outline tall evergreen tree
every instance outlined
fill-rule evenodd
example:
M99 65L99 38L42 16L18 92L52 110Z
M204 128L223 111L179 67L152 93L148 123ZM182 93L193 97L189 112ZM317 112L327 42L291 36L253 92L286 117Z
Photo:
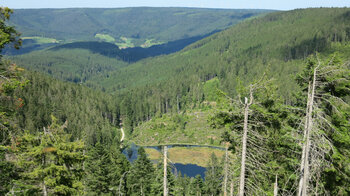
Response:
M88 158L86 162L85 167L87 175L86 179L87 181L87 192L90 194L94 194L98 195L110 193L109 194L121 193L126 194L126 185L125 183L126 179L124 174L128 171L129 164L124 155L119 151L118 146L111 147L107 145L103 145L98 143L92 147L88 154Z
M152 182L154 177L154 170L153 166L151 162L147 156L145 151L142 147L138 149L138 156L136 160L133 163L130 169L128 176L127 184L128 188L128 195L142 195L140 196L150 195L152 190L151 187Z
M74 195L81 194L83 190L82 175L83 177L83 162L85 158L83 154L84 143L81 141L70 141L71 135L65 133L64 129L66 125L58 125L55 117L52 117L52 123L48 128L44 128L44 131L34 135L27 132L13 140L12 147L15 158L15 163L21 170L20 174L21 178L15 183L13 190L14 194L35 194L50 195L54 194L59 195Z
M222 167L214 153L211 156L210 160L209 160L207 169L205 173L204 191L206 195L214 196L216 195L220 195L222 191L222 184L223 178L222 171Z
M164 190L163 186L164 178L163 180L164 174L164 167L162 163L160 161L157 165L157 166L154 173L152 185L152 195L164 195ZM167 181L168 191L168 195L176 195L175 192L175 177L173 173L171 171L171 166L168 166L167 173Z

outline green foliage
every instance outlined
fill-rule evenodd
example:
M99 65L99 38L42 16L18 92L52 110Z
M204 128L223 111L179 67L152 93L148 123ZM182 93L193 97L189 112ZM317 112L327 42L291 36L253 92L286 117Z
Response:
M14 183L14 192L17 193L32 194L46 191L51 194L66 195L74 195L81 194L83 190L83 184L81 180L83 175L83 171L82 166L85 159L83 152L84 144L80 139L73 142L70 141L71 135L65 133L64 129L66 125L58 125L55 117L52 117L52 124L42 132L34 135L27 132L22 135L17 137L13 142L12 146L12 150L16 158L15 164L19 167L21 171L20 173L21 179L20 179Z
M342 63L338 56L335 54L330 56L328 60L322 60L318 55L315 57L311 57L306 65L304 70L297 79L298 83L303 89L303 96L307 97L307 84L314 79L314 72L317 77L317 83L315 87L314 109L315 111L313 115L314 127L314 134L321 134L332 143L332 150L322 158L324 162L328 161L332 163L323 165L317 169L321 171L322 180L321 187L325 189L324 191L334 195L349 194L350 192L348 188L350 174L348 165L350 164L349 159L344 158L349 155L350 140L349 129L349 114L350 108L349 104L350 88L350 68L348 63ZM314 145L321 145L328 146L325 142L311 138ZM311 179L312 183L316 179ZM298 105L303 105L299 103Z
M83 47L86 43L65 44L61 48L28 54L17 59L23 59L22 65L31 62L28 66L40 70L51 62L55 70L52 74L58 78L75 82L83 81L89 86L117 93L112 96L74 84L61 82L33 72L25 72L30 84L19 90L23 83L17 74L21 69L6 63L1 64L1 74L6 73L1 79L1 101L1 123L2 127L1 142L8 143L12 138L12 150L16 156L12 160L7 151L1 151L0 163L1 176L9 180L1 182L2 192L23 190L28 194L39 194L46 188L50 194L72 195L83 194L82 171L84 158L82 138L87 143L86 188L92 195L105 194L149 195L161 193L161 165L155 170L141 147L137 160L130 166L120 151L119 134L116 128L122 118L124 129L139 143L195 143L220 145L219 132L224 132L223 126L231 131L223 133L223 141L231 143L234 160L232 179L237 178L237 167L239 163L241 123L243 119L241 107L237 104L241 98L225 101L224 97L248 93L240 88L267 70L267 77L275 76L274 85L265 85L254 94L255 101L250 109L249 128L260 134L262 138L255 138L262 147L259 152L252 150L248 154L263 157L262 166L251 165L245 176L259 187L259 193L271 195L273 191L272 185L277 174L279 184L284 186L281 192L294 191L300 157L300 139L297 131L305 115L305 82L310 81L316 61L311 58L306 68L297 78L298 84L293 81L294 77L302 68L303 59L317 50L322 57L339 50L339 58L333 58L322 66L326 74L319 78L323 84L317 90L323 94L318 102L319 111L329 123L321 124L333 131L325 132L334 143L334 151L325 157L333 162L322 174L322 185L332 195L345 195L349 193L350 171L349 165L350 147L349 125L350 111L349 106L349 64L340 63L341 59L349 59L349 8L329 9L322 8L301 10L269 14L265 17L255 18L198 42L175 54L143 60L129 65L108 57L102 47L95 52ZM177 177L173 185L170 173L169 178L172 193L176 195L195 195L202 194L217 195L221 194L222 167L213 155L209 164L204 183L200 178ZM210 129L207 121L209 114L213 112L216 105L221 110L209 122L222 129ZM21 135L14 131L15 127L32 130ZM72 67L65 63L72 58L77 60ZM108 11L113 13L114 9L101 9L94 12ZM327 72L328 67L336 68L336 72ZM80 16L86 9L81 9L76 15ZM59 119L49 119L53 113ZM81 28L81 33L87 33L88 29ZM44 132L39 132L43 127L48 127ZM39 57L50 54L46 59ZM51 10L56 13L64 10ZM133 8L126 11L140 10ZM138 126L141 121L148 121ZM180 12L175 15L188 14ZM87 20L85 16L80 21Z
M203 91L205 98L205 100L210 102L211 101L217 101L217 90L219 87L220 82L219 82L218 78L213 78L213 79L206 81L204 85L203 86Z
M217 158L213 153L208 163L207 171L205 173L204 192L207 195L220 195L222 190L221 184L223 179L222 168L222 167ZM199 183L201 182L196 182Z
M117 55L119 51L117 47L112 45L112 50L110 45L100 44L95 44L92 42L85 42L81 43L77 43L64 45L50 50L38 51L16 57L11 59L18 64L33 71L39 71L47 74L59 79L76 83L86 83L93 78L98 77L104 78L108 77L109 73L127 65L126 63L120 60L114 59ZM95 85L87 83L88 86L94 87ZM94 50L88 50L94 47Z
M4 195L10 191L12 187L12 181L18 179L18 174L17 174L15 165L7 160L6 159L6 155L7 151L4 149L0 148L0 195Z
M91 195L111 194L116 193L121 193L126 194L126 174L129 168L129 164L125 156L118 150L118 146L113 145L111 146L105 143L104 144L96 143L95 146L92 146L88 154L88 158L86 162L86 180L87 192Z
M11 43L15 45L13 46L18 49L21 44L21 40L19 39L18 38L19 34L14 28L14 27L8 25L6 21L10 19L10 15L14 12L12 10L7 7L0 7L0 38L1 36L0 43L0 52L1 54L2 50L6 45Z
M341 57L345 59L349 58L348 34L346 33L350 25L344 18L349 9L345 8L321 8L317 9L296 10L287 12L275 13L245 21L231 28L192 44L180 52L164 56L142 60L109 74L108 78L95 77L91 82L97 87L103 88L108 92L115 92L115 96L127 98L126 94L132 95L130 100L135 116L134 123L139 121L148 120L157 113L176 112L178 108L182 109L196 107L207 98L204 90L205 82L216 76L220 82L218 87L229 96L237 95L238 85L237 77L242 81L242 87L249 83L252 78L259 78L268 69L267 77L274 77L279 87L278 91L288 103L296 100L292 93L299 90L299 86L294 82L294 76L302 70L303 59L318 50L322 55L327 55L335 51L339 51Z
M89 145L95 143L98 131L107 130L115 130L115 126L119 126L119 110L116 106L115 102L116 100L102 92L94 91L83 86L59 81L34 72L26 72L25 76L30 82L21 90L15 94L23 100L24 105L18 109L16 116L18 120L18 126L24 129L34 131L39 130L51 124L51 114L55 115L60 123L68 122L66 131L74 136L75 139L83 139ZM119 132L117 133L114 132L114 137L119 136Z
M133 163L130 169L130 171L128 175L127 183L128 187L128 195L150 195L152 190L151 187L152 181L154 177L154 169L152 164L150 160L148 159L144 149L141 146L138 151L138 156L136 160Z
M156 117L149 121L145 122L138 126L134 129L132 141L136 143L142 145L146 145L169 144L169 143L176 144L194 144L211 145L220 146L220 139L217 135L224 131L223 129L218 129L210 127L207 122L208 117L211 110L208 111L195 110L180 114L165 114L161 117Z
M22 87L25 83L20 76L20 72L22 69L13 64L8 61L4 61L0 55L0 111L0 132L1 130L0 139L0 145L8 144L8 138L11 132L15 128L15 123L13 117L17 105L17 109L22 104L22 100L17 98L13 93L18 87ZM19 35L13 27L7 24L7 20L9 20L10 16L13 12L12 10L6 7L0 7L0 53L5 46L11 43L13 43L17 49L20 46L21 42L18 38Z
M200 175L196 175L195 179L193 181L192 185L193 195L199 195L204 194L204 190L203 192L204 187L204 183L202 177Z
M342 19L348 8L330 9L324 8L320 9L310 9L276 13L271 13L264 17L260 17L243 22L233 27L195 43L180 52L163 57L154 58L133 64L112 74L112 77L96 82L112 92L118 86L124 89L149 86L160 88L170 94L166 89L189 89L194 92L195 84L205 81L217 75L221 81L221 88L229 90L232 96L236 83L235 78L240 77L246 85L249 79L259 77L267 68L271 70L268 77L275 76L280 85L287 87L279 90L286 97L291 96L291 92L297 89L292 76L301 70L301 60L316 51L329 53L337 49L333 43L345 43L349 40L346 33L349 26L348 20ZM294 56L288 53L292 50L299 51ZM339 35L337 39L333 38L335 34ZM310 45L309 40L316 43ZM325 45L321 48L316 44ZM153 93L156 90L151 88ZM315 18L319 19L314 22Z
M152 195L163 195L164 189L163 185L164 175L164 171L163 162L161 161L160 160L156 167L154 174L152 186ZM168 191L168 195L175 195L175 177L173 173L172 174L172 169L168 164L167 173L167 181Z

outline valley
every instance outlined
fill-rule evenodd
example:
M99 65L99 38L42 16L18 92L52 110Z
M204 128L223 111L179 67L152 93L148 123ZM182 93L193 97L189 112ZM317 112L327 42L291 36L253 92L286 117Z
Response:
M295 195L297 190L322 195L345 195L350 193L349 169L350 143L350 8L314 8L285 11L248 9L157 8L139 7L126 8L15 9L6 25L13 25L17 31L22 33L21 37L14 30L9 35L15 37L1 42L1 105L0 121L3 133L0 137L0 170L17 173L3 191L24 189L38 194L47 189L52 193L65 195L59 187L62 182L71 195L85 195L87 190L93 194L146 195L159 195L164 192L162 185L168 186L170 195L218 195L236 194L245 195L274 195L278 184L279 195ZM75 188L58 180L52 183L48 180L51 173L42 169L50 166L57 172L57 176L68 176ZM21 38L22 47L19 51L12 47ZM19 158L8 160L9 155ZM183 174L178 177L177 168ZM48 187L36 187L38 183ZM67 164L76 169L71 171ZM309 168L310 174L303 172Z

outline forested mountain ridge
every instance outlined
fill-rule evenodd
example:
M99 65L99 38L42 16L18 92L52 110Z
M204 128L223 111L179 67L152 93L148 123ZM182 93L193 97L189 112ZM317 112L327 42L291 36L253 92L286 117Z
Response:
M234 79L237 75L243 79L248 75L253 76L268 67L276 73L282 73L291 74L299 71L298 65L300 61L316 51L327 53L334 51L332 43L346 43L349 39L349 8L320 8L318 9L312 9L296 10L285 12L271 13L266 16L252 19L243 22L227 30L215 34L189 46L179 53L173 54L163 57L149 59L139 62L120 70L104 81L99 80L100 85L108 89L112 92L119 89L112 85L113 84L126 87L139 86L145 85L145 81L151 84L155 81L160 81L177 77L189 78L195 75L203 82L210 75L225 75L224 83L232 84L229 78ZM281 77L287 76L282 74Z
M257 77L264 72L278 81L280 87L280 92L289 103L293 98L292 93L298 88L293 79L295 74L299 72L305 58L316 51L325 56L337 51L343 59L347 59L349 55L349 12L349 8L318 8L316 9L303 9L284 12L269 13L265 16L247 20L231 28L199 41L174 54L146 59L129 65L111 58L107 58L108 55L93 54L93 58L90 50L78 51L63 50L51 51L41 51L25 55L15 60L20 65L28 62L28 66L33 66L35 70L42 71L53 75L58 78L75 82L83 83L88 86L110 92L120 99L120 108L124 108L127 126L135 126L140 122L150 119L154 115L186 109L195 107L207 98L203 89L205 81L215 77L219 79L216 87L234 96L238 82L238 78L247 84L251 78ZM72 67L70 56L76 54L77 66ZM43 62L40 57L46 55L48 60ZM51 68L50 63L58 65ZM69 46L75 43L61 46L63 47ZM115 49L116 55L120 51Z
M120 43L119 46L124 46L128 47L135 46L142 46L147 47L156 44L197 36L202 36L211 32L224 29L242 20L262 13L271 12L271 10L236 10L214 9L178 8L153 8L142 7L138 8L111 8L107 9L99 8L50 9L19 9L15 11L10 23L16 27L23 37L31 38L40 37L54 39L50 42L92 41L97 40L103 40L114 43Z
M77 52L77 66L71 67L75 63L69 63L70 55L76 52L65 50L49 51L42 51L20 56L15 60L19 65L28 63L27 67L33 66L35 70L43 71L61 79L77 82L82 82L91 87L104 90L113 93L122 100L127 99L122 105L128 109L132 124L148 119L157 113L163 113L194 106L206 99L203 89L204 82L214 77L219 79L218 88L234 96L238 78L246 83L252 78L266 72L277 80L280 85L280 93L289 101L293 99L292 94L298 87L293 81L294 75L299 72L305 58L309 55L317 51L326 56L337 51L342 58L347 59L349 48L348 44L349 32L349 8L319 8L315 9L303 9L284 12L271 13L265 16L247 20L231 28L199 41L174 54L146 59L127 65L122 62L102 56L97 58L89 58L90 51ZM39 61L43 55L47 56L47 61ZM50 62L57 66L49 66Z

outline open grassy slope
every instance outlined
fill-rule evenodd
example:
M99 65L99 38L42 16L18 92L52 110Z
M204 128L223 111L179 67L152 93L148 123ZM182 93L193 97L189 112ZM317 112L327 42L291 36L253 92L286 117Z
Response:
M220 146L221 136L225 129L216 129L209 126L207 120L208 120L210 111L195 110L184 114L168 115L164 115L163 117L159 118L156 117L149 121L144 123L134 129L132 140L135 143L139 145L151 145L174 144L190 144L207 145L211 145Z

